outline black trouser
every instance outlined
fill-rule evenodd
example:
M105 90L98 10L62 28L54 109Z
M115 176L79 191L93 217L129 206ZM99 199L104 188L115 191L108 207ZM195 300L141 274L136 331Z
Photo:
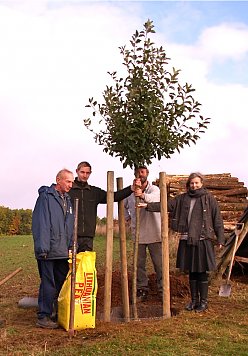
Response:
M207 272L189 272L189 280L192 280L190 281L194 280L201 281L201 282L208 281L208 277Z
M77 252L93 251L93 237L82 236L78 236L77 240L78 244L78 247Z

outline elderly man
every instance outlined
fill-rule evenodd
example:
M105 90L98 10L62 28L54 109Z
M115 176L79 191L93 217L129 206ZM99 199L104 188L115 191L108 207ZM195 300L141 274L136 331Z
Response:
M68 260L68 253L72 243L74 219L71 202L68 193L72 186L74 177L72 172L66 169L59 171L56 177L56 184L52 184L50 187L46 186L42 186L39 190L39 195L33 212L32 221L32 228L34 243L35 256L37 260L41 283L40 284L38 300L38 317L37 326L44 328L48 328L53 329L58 327L57 321L52 320L52 315L57 303L57 298L61 289L69 269Z
M147 250L148 248L156 274L158 293L162 297L162 260L161 237L161 222L160 213L156 212L152 214L143 209L140 212L140 237L138 251L137 280L137 301L144 301L147 299L149 290L148 285L148 279L146 271L146 266ZM135 204L135 196L139 196L143 203L160 202L160 191L158 187L152 184L147 180L149 172L146 166L137 167L135 174L141 180L141 187L136 190L132 195L125 199L124 203L125 211L125 217L126 221L131 220L131 227L133 239L135 240L136 225Z

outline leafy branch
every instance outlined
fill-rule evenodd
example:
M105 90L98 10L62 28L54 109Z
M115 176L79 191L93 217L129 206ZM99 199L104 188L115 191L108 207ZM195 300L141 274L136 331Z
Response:
M116 71L107 73L112 77L113 86L107 86L103 93L103 103L99 104L94 98L90 98L88 106L92 111L92 117L84 120L84 124L94 135L95 142L104 146L103 150L110 155L119 157L125 169L128 165L132 168L144 164L150 164L153 158L161 159L163 157L170 158L175 151L179 152L186 145L195 144L210 122L210 118L204 118L200 113L201 104L192 96L195 90L188 82L183 85L179 83L179 70L172 68L171 72L166 69L170 60L162 46L157 48L149 37L155 32L153 22L149 20L144 24L144 28L141 32L136 31L130 40L131 48L124 46L119 48L127 74L126 78L118 78ZM96 128L95 122L99 125L99 131L93 129L93 121ZM100 124L104 124L104 128L100 128Z

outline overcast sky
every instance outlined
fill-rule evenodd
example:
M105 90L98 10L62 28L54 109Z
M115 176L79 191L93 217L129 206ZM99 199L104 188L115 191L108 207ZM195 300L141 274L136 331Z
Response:
M162 170L170 174L190 174L193 170L204 173L230 173L248 186L247 163L248 120L247 115L248 79L248 2L244 1L177 1L109 1L13 0L0 0L0 136L1 167L0 205L12 208L33 208L37 197L37 190L42 185L51 185L55 180L56 172L65 167L74 171L79 161L86 160L92 164L93 172L89 182L106 190L106 171L114 171L116 177L123 177L125 186L133 180L133 173L130 168L123 169L118 158L113 158L102 152L102 147L96 144L91 134L83 125L83 119L90 115L85 107L89 97L94 97L101 101L101 94L110 80L107 71L122 70L122 58L117 47L128 45L134 30L142 30L144 24L148 18L154 21L156 34L153 38L155 45L164 47L172 65L181 70L180 82L190 82L196 90L194 97L202 103L202 115L212 118L210 127L196 144L174 155L170 159L154 160L150 168L150 180L157 178ZM105 206L99 210L99 216L105 216Z

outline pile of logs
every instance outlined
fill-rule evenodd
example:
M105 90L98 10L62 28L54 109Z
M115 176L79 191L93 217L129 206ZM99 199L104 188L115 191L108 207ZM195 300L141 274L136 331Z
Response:
M230 173L224 173L222 174L210 174L204 175L205 180L204 185L215 197L219 204L224 223L225 232L230 232L234 229L236 224L243 213L248 204L247 195L248 197L248 189L245 187L243 182L239 182L238 178L232 177ZM188 176L184 175L167 175L168 181L168 196L173 197L184 192L185 192L186 183ZM159 180L153 183L159 186Z

